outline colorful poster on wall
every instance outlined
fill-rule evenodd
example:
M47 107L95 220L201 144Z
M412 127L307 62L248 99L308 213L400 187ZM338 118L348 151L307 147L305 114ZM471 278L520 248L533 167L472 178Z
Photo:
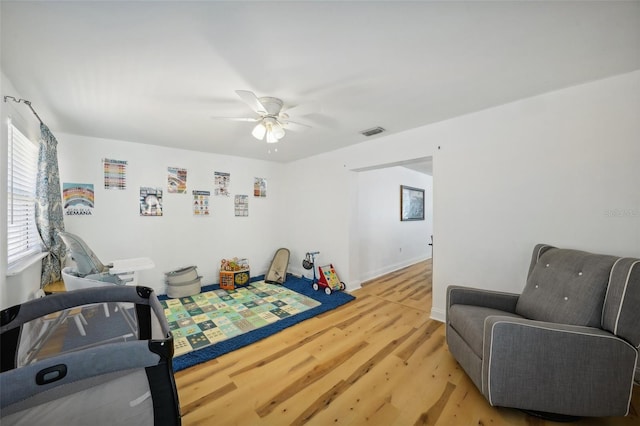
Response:
M254 180L254 196L257 197L266 197L267 195L267 181L265 178L261 178L255 177Z
M104 188L109 189L126 190L126 173L127 161L110 159L103 159L104 173Z
M187 170L182 168L168 167L168 193L187 193Z
M209 207L209 203L210 191L206 191L192 190L193 198L193 214L196 216L209 216L210 212Z
M235 195L235 203L234 201L235 209L235 216L241 217L245 217L248 216L248 195Z
M230 173L220 172L214 172L214 184L215 188L214 193L217 196L230 196L229 190L230 180Z
M140 189L140 216L163 216L162 203L162 195L163 191L162 188L142 187Z
M63 198L64 214L69 216L82 215L92 215L94 206L94 184L70 183L63 183Z

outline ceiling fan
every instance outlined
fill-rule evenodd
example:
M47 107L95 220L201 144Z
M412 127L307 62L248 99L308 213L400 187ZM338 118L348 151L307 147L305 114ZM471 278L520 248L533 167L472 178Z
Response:
M287 112L282 111L284 103L281 99L273 97L257 97L253 92L244 90L235 90L236 94L255 112L260 116L256 117L212 117L218 119L249 122L258 122L252 131L252 135L258 140L262 140L266 138L266 143L276 143L285 136L285 130L302 131L309 129L312 126L289 120L290 114L299 115L305 115L314 112L314 108L306 106L297 106L285 111Z

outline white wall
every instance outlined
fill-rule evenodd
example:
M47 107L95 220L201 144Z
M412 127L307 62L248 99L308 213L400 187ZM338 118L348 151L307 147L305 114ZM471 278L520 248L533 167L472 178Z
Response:
M314 220L314 234L333 255L333 262L347 267L349 280L357 285L362 279L356 261L363 236L353 232L358 214L357 192L353 190L353 170L400 162L415 158L433 156L434 260L432 317L443 320L447 285L458 284L517 292L524 286L532 248L539 242L618 255L640 257L640 168L638 164L640 153L640 70L546 94L370 141L293 163L287 173L307 173L311 180L310 191L297 193L298 213L309 214ZM317 194L330 194L347 213L328 217L311 207L317 199ZM319 173L319 164L331 165L329 178L313 180ZM300 240L293 239L294 249Z
M331 153L314 156L310 159L297 161L282 166L288 183L282 212L287 221L282 231L287 237L287 246L291 251L291 271L311 277L313 272L305 270L300 266L305 253L311 251L321 251L316 260L318 264L333 264L340 279L346 283L348 290L360 286L354 271L355 265L351 265L349 256L350 250L349 242L352 231L351 224L355 220L350 209L357 191L357 174L346 169L341 160Z
M436 244L434 263L434 294L432 315L444 319L446 285L457 284L520 292L524 285L533 244L541 243L623 256L640 257L640 78L640 71L523 100L425 128L425 136L444 140L434 165Z
M358 223L359 243L358 252L360 281L366 281L431 257L430 238L433 232L433 217L432 198L433 192L432 177L401 166L358 172ZM401 184L425 189L425 221L400 221L400 188Z
M68 219L67 228L84 236L101 258L151 256L159 267L142 277L145 282L161 285L163 272L185 264L197 264L206 282L215 282L220 257L248 256L256 273L264 272L276 248L283 246L292 250L291 270L303 271L299 265L307 250L321 250L321 262L332 262L349 288L356 288L361 282L358 180L356 169L433 156L433 219L435 247L433 317L443 319L447 284L475 285L487 288L518 292L523 287L531 250L537 242L614 254L640 257L640 169L637 165L640 154L640 71L554 92L385 137L284 165L131 143L58 134L62 181L96 184L96 216ZM265 199L250 198L250 218L232 218L232 200L213 199L213 218L192 218L187 195L166 194L164 218L142 218L138 216L138 188L142 185L165 186L167 165L189 169L189 190L212 187L214 170L232 173L232 193L251 193L253 176L269 178L269 196ZM100 190L102 157L129 160L129 189L122 193Z
M291 268L299 273L306 273L299 265L306 251L319 250L324 257L318 259L319 263L331 263L336 267L336 271L349 290L357 289L367 277L375 276L377 272L363 271L361 255L362 237L360 227L361 213L359 203L360 188L357 170L381 165L389 165L405 160L433 156L437 146L436 141L423 138L424 127L384 137L379 137L367 142L285 164L285 178L289 183L287 193L287 219L288 245L292 253ZM305 276L312 276L309 271Z
M144 256L152 258L156 265L155 269L141 272L139 281L164 293L164 273L183 266L197 265L203 284L219 283L219 267L221 258L248 257L253 276L265 273L276 250L285 245L285 236L280 232L284 187L285 183L282 178L282 166L276 163L112 140L57 133L61 183L94 183L95 205L92 216L65 216L66 229L81 236L103 261ZM127 189L123 191L103 189L103 158L127 160ZM163 217L141 217L139 211L139 190L140 186L163 187ZM187 194L167 193L167 167L187 168ZM195 190L211 190L211 217L193 216L191 191ZM214 196L214 171L229 172L231 176L231 197ZM249 217L234 217L234 194L249 194ZM253 177L267 178L267 198L253 197Z
M640 168L638 162L640 150L640 71L626 74L546 94L378 139L327 154L326 162L339 161L350 170L430 156L434 159L434 292L432 317L443 320L446 287L451 284L469 285L500 290L519 292L525 284L527 267L534 244L540 242L619 255L640 257ZM333 244L347 246L356 247L351 236ZM340 191L340 186L322 186L324 192Z

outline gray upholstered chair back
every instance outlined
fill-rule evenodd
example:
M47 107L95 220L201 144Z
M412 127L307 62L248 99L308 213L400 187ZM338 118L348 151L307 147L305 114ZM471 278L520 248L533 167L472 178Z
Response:
M626 340L637 348L640 344L640 259L621 258L568 249L560 249L547 245L540 244L534 249L526 286L517 302L516 311L519 315L535 320L602 328Z

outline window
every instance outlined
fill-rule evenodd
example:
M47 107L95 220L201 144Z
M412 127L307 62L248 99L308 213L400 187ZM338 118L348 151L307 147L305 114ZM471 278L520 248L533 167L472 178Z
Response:
M7 262L9 267L28 256L41 252L41 242L35 221L35 196L37 173L37 164L38 150L35 144L20 132L16 127L9 123L7 167L8 171L8 185L7 248L8 257Z

